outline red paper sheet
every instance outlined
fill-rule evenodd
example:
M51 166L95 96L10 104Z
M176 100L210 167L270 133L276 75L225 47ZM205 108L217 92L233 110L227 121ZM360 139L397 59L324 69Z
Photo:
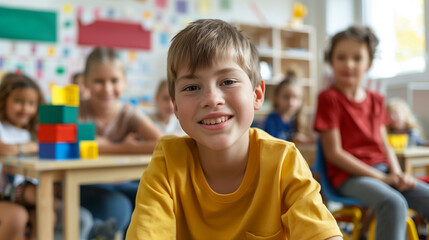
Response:
M151 31L143 29L142 25L138 23L121 22L104 20L97 20L92 23L84 26L79 19L78 24L78 44L83 45L90 45L112 47L116 47L133 48L147 50L151 50Z

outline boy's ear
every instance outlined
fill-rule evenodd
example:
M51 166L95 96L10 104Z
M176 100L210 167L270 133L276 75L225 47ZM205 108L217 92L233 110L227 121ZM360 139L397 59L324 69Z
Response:
M261 108L264 101L265 89L265 85L264 80L261 80L261 82L259 86L255 88L254 93L254 110L258 110Z
M174 113L177 119L177 107L176 103L174 99L170 97L171 100L173 104Z

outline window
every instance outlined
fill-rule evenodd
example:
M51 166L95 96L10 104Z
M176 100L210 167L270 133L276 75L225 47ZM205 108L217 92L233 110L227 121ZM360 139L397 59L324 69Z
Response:
M399 75L412 73L425 72L426 68L425 54L426 50L425 23L424 0L365 0L363 6L363 23L373 28L380 41L378 48L378 52L369 75L374 78L385 78Z

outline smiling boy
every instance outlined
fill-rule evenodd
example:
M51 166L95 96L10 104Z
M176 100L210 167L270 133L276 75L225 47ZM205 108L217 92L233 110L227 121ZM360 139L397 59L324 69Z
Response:
M320 187L313 178L307 164L293 144L274 138L260 130L250 128L255 111L261 108L264 97L264 84L259 75L258 53L252 43L233 26L221 20L203 19L192 23L173 38L168 55L168 74L169 92L174 104L174 111L188 137L165 137L160 140L153 154L152 160L142 177L137 196L136 206L127 235L127 240L144 239L311 239L341 239L341 234L332 216L323 204L319 193Z

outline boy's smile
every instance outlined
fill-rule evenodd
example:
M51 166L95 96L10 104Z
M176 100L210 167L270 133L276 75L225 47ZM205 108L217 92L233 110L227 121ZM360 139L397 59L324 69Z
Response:
M259 86L254 90L248 76L238 64L231 58L216 60L211 67L197 68L193 74L185 67L179 69L175 86L175 91L174 110L185 132L199 143L213 150L222 150L240 143L248 142L248 129L253 120L254 111L261 107L263 100L263 89Z

